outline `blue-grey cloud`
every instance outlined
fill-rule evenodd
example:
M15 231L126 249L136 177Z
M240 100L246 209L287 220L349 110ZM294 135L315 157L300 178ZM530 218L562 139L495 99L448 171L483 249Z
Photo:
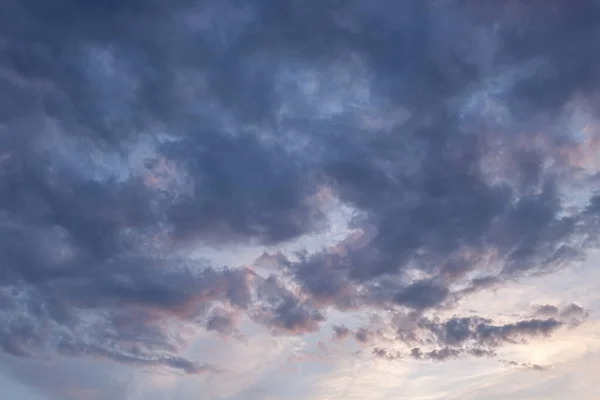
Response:
M530 337L541 336L547 336L562 325L562 323L553 318L547 319L537 319L523 320L513 323L497 325L499 324L493 324L491 320L474 317L463 317L461 318L452 318L442 323L438 323L426 320L421 321L422 326L433 333L439 342L452 345L457 345L470 342L491 347L497 347L505 343L517 343Z
M349 328L345 326L333 326L333 335L334 339L336 339L340 340L345 339L350 336L350 332L351 333Z
M407 331L407 326L398 326L398 334L395 339L402 344L409 346L417 346L408 351L403 351L388 349L378 346L373 347L373 355L378 358L389 360L395 360L410 358L418 360L441 361L471 357L496 357L498 349L508 344L527 344L531 339L547 337L559 328L563 327L565 323L554 318L542 319L525 319L510 323L496 323L489 318L473 317L454 317L442 321L423 318L417 322L412 331ZM364 340L356 339L360 342L369 343L369 337L375 336L371 332L362 327Z
M440 349L417 351L413 358L446 359L465 353L487 355L479 346L497 347L533 335L546 335L586 314L575 307L554 311L547 307L537 317L505 325L474 317L437 321L420 319L423 311L452 306L465 295L529 275L549 273L580 260L597 242L600 225L600 195L596 192L597 171L588 172L579 157L600 140L591 123L574 129L566 121L576 102L589 105L592 120L599 80L598 2L581 0L576 6L553 0L550 6L515 0L508 5L486 1L322 1L311 4L291 0L227 1L78 1L6 0L0 22L0 168L0 253L1 349L14 356L31 357L54 352L74 356L96 356L135 365L159 365L187 372L204 372L204 364L180 357L185 340L166 329L170 323L186 321L219 334L232 334L242 314L280 335L318 331L329 309L371 311L405 308L439 341ZM356 212L350 225L362 234L342 241L340 250L278 258L276 276L262 277L244 268L212 266L185 255L198 246L279 245L329 228L318 196L325 191ZM576 207L565 198L575 187L579 203ZM496 268L487 268L482 260L490 255ZM358 331L354 338L367 342L367 331Z

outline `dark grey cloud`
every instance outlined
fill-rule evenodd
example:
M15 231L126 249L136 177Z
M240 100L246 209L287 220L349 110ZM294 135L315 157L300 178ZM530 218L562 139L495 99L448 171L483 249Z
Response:
M357 342L362 343L367 343L373 339L374 334L375 333L365 328L360 328L354 332L354 338Z
M536 306L534 315L543 318L555 318L573 327L577 326L585 322L589 317L591 311L575 303L570 303L560 307L555 305L547 304Z
M309 196L317 191L316 182L303 165L298 165L300 161L289 155L285 148L275 145L266 146L254 136L243 136L235 139L222 137L220 133L199 132L197 136L192 135L169 147L167 154L173 154L173 158L184 165L195 192L176 201L168 210L169 221L173 226L175 236L184 238L191 236L223 244L228 241L242 242L254 238L268 244L275 244L294 238L315 229L320 217L319 212L309 201Z
M559 318L565 318L569 319L573 318L582 320L587 318L589 315L589 310L587 310L581 306L574 303L572 303L564 307L563 307L559 314Z
M570 303L570 304L559 306L548 304L539 305L535 307L536 311L535 310L536 315L559 318L586 318L590 311L578 304L574 303Z
M445 361L445 360L458 358L461 352L457 349L446 347L440 349L436 349L425 353L424 354L420 348L413 348L410 353L411 357L418 360L422 359L426 359L434 361Z
M342 340L347 338L350 334L351 333L349 328L345 326L333 326L333 335L334 339Z
M253 318L271 328L274 333L297 334L316 331L325 319L324 314L319 310L315 308L308 302L304 301L287 289L284 286L276 277L272 276L257 285L257 297L259 305L256 311L252 312Z
M106 358L120 363L146 367L165 367L180 371L189 374L198 374L206 372L214 372L218 370L213 366L206 364L198 364L184 358L175 356L157 356L147 352L142 351L136 346L132 346L132 348L125 351L116 351L113 349L107 349L95 346L87 346L81 343L69 343L62 340L59 344L59 350L62 355L76 356L97 357Z
M543 319L526 319L510 323L498 323L486 318L476 317L454 317L443 321L421 318L415 326L407 332L406 327L398 327L398 334L395 338L396 342L411 349L406 351L388 349L377 346L373 348L373 355L378 358L392 361L408 358L426 361L443 361L470 357L483 358L493 358L497 357L499 349L508 344L527 344L531 339L547 337L565 324L553 318ZM371 332L362 327L363 332ZM535 369L533 365L529 365L531 369ZM528 366L523 363L522 367Z
M497 353L493 350L474 347L470 348L458 347L443 347L427 351L423 351L423 348L415 347L407 352L386 349L379 347L375 347L373 350L373 355L377 358L392 361L410 358L417 360L441 362L453 359L460 359L466 357L476 357L478 358L485 357L489 358L496 357Z
M15 300L2 309L1 346L5 351L15 356L34 357L56 353L69 356L104 357L117 362L134 365L165 367L190 373L210 371L215 369L177 356L186 339L176 335L169 326L204 314L206 306L214 302L220 302L235 305L225 294L235 280L228 280L230 271L217 272L210 269L193 271L184 269L177 271L177 264L169 265L173 270L165 272L154 266L147 260L146 270L142 268L140 263L134 263L137 273L126 270L128 260L120 260L119 269L107 264L101 276L88 272L81 272L71 279L34 286L19 285L3 286L3 293L12 292ZM212 315L206 323L207 329L215 329ZM247 289L240 285L234 291L241 292Z
M392 351L379 347L375 347L373 350L373 355L377 358L384 359L390 361L403 359L405 356L399 351Z
M482 346L493 347L497 347L507 343L517 343L525 341L532 337L547 336L564 324L554 318L544 319L528 319L506 324L494 324L492 320L476 317L455 317L439 323L425 319L421 321L421 326L432 333L438 342L450 345L458 345L472 342Z
M293 0L225 1L78 1L6 0L0 18L0 166L0 299L3 303L0 345L9 355L35 357L48 352L102 357L129 364L159 365L187 372L201 372L204 366L179 357L185 338L171 336L168 324L186 321L223 335L234 332L238 315L246 315L276 333L300 334L320 329L329 306L342 310L384 310L402 307L417 313L449 306L468 294L528 275L548 273L577 261L596 243L600 225L598 193L577 210L565 198L571 187L595 190L593 173L581 179L583 166L577 157L599 140L592 120L585 129L565 122L575 101L594 106L598 84L600 6L596 1L582 0L572 7L555 0L548 7L529 2L453 1L428 3L420 1L322 1L309 4ZM204 246L264 245L274 247L329 228L319 197L325 191L357 212L350 225L363 233L340 244L344 251L325 251L293 258L278 257L277 273L283 278L262 277L234 265L222 269L188 258L189 251ZM583 320L585 311L572 306L508 325L473 317L420 322L440 344L440 349L418 351L419 358L446 359L465 353L468 344L492 347L551 332L563 324ZM496 268L488 269L483 260L491 254ZM367 331L357 331L354 337L367 341Z
M416 309L422 309L434 307L439 305L446 299L449 294L449 290L447 288L428 281L417 281L419 282L412 283L402 290L394 297L394 301L398 304L407 306Z
M226 335L231 333L235 329L236 323L235 316L222 309L217 309L211 313L206 323L206 330L218 332Z
M518 83L514 89L517 101L513 103L515 107L520 107L523 117L532 112L556 112L578 92L593 96L598 87L599 77L593 69L598 62L595 40L591 40L597 33L596 21L600 16L597 1L583 1L575 7L568 7L559 1L554 1L545 5L529 6L523 2L514 2L516 7L515 14L511 21L502 32L501 36L505 44L503 51L499 53L499 58L511 62L521 62L538 58L541 63L534 75ZM510 28L528 22L530 28L520 33ZM505 13L509 10L496 6L496 10Z
M540 305L536 307L536 314L543 316L557 316L559 313L559 307L558 307L554 305L547 304L543 304L545 305Z
M547 371L550 367L537 364L529 363L521 363L514 361L504 361L506 360L502 361L504 365L515 368L524 370L537 371Z

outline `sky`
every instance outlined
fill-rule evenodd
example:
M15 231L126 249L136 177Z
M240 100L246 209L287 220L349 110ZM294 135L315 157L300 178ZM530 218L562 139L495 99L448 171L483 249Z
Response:
M600 368L600 120L600 0L528 0L4 0L0 2L0 381L3 400L381 400L600 399L596 373Z

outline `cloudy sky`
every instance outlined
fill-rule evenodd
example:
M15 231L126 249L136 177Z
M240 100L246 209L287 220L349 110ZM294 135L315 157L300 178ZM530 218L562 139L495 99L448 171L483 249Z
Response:
M600 362L600 124L600 0L344 0L2 0L0 4L0 385L7 400L343 400L409 399L414 400L597 399Z

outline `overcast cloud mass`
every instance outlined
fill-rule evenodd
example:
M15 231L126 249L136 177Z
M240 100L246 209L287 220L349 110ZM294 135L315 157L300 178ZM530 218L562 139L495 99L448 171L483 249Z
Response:
M9 399L59 400L102 399L484 399L596 399L588 372L600 363L598 246L600 230L600 1L384 0L3 0L0 5L0 381Z

